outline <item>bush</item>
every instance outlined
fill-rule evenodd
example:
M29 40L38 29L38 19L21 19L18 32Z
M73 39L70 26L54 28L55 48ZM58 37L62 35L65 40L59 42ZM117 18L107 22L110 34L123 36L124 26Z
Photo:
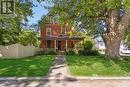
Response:
M99 54L97 50L89 50L91 51L85 50L79 50L78 53L80 55L90 55L94 56Z
M93 56L98 55L99 55L99 54L98 50L92 50L91 53L91 55L95 55Z
M95 55L98 55L99 54L97 50L92 50L93 46L93 43L90 41L86 41L83 43L83 47L84 49L83 50L79 50L78 53L80 55L93 55L91 56Z
M78 53L80 55L84 55L84 51L83 53L84 50L79 50Z
M93 47L93 45L91 41L85 41L85 43L83 43L84 50L90 51Z
M46 53L43 51L37 51L35 55L44 55Z
M75 55L75 52L72 50L70 50L65 53L68 55Z
M50 51L49 50L48 55L56 55L56 52L54 51Z
M91 50L83 50L83 55L91 55Z

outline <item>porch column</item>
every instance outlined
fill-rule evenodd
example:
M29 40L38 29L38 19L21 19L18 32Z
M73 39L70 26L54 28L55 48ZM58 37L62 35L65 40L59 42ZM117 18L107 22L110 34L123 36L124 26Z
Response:
M47 40L45 40L45 51L49 50L47 48Z
M66 52L67 50L67 39L66 41Z
M56 39L55 41L55 52L57 48L56 45Z

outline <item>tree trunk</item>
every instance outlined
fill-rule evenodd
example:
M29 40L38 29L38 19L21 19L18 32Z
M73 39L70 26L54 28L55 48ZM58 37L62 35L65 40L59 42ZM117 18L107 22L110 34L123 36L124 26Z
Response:
M108 31L102 35L105 45L106 49L105 52L105 56L108 58L120 59L121 58L120 55L120 51L119 53L120 49L120 44L123 36L125 32L128 27L130 20L130 9L126 11L122 18L119 19L118 16L119 16L118 14L118 10L112 10L109 15L109 17L110 18L106 19L106 22L108 26Z
M105 42L104 40L106 49L105 52L105 57L108 58L113 58L120 59L120 51L119 53L120 49L121 38L122 39L121 37L115 37L108 35L104 37Z

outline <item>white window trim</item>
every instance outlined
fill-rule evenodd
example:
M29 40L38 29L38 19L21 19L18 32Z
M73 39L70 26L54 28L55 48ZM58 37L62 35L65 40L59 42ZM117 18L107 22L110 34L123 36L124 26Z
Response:
M51 36L52 34L52 29L50 28L46 28L46 35ZM47 34L47 31L50 31L50 35Z
M61 35L66 35L66 28L64 28L65 30L65 34L62 34L62 32L63 26L61 29Z

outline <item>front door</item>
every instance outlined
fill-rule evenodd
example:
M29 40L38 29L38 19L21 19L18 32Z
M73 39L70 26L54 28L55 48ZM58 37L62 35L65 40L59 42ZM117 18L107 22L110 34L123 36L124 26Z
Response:
M47 48L51 48L51 40L47 40Z
M61 41L58 41L58 45L57 43L58 47L58 50L61 50Z

